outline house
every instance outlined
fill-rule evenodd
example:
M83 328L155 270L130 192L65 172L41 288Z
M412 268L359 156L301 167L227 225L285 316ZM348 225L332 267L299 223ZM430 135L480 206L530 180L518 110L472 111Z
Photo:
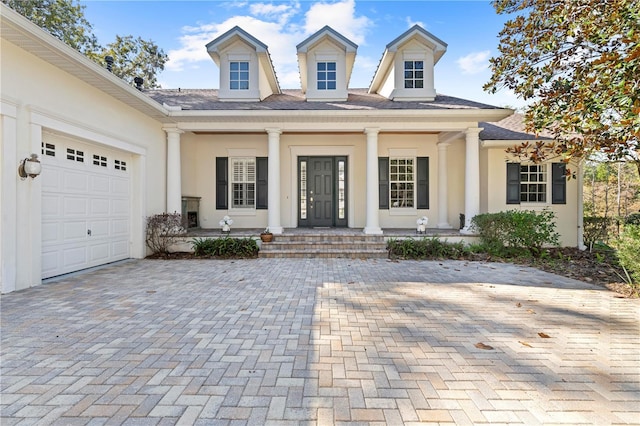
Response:
M137 90L1 4L2 93L0 98L2 241L0 248L2 293L37 285L42 279L122 259L145 257L144 226L146 216L162 212L184 212L189 224L214 229L222 216L231 215L239 228L269 227L276 234L287 228L318 227L361 229L365 234L384 234L385 228L414 228L417 217L428 216L430 228L458 229L460 214L467 218L461 233L469 233L470 219L477 214L515 208L554 210L563 246L581 245L581 181L561 179L563 167L559 162L532 166L507 157L504 148L533 136L522 133L511 110L438 94L433 83L436 64L446 51L446 43L416 25L387 44L369 88L348 88L358 46L328 26L297 44L301 86L298 90L281 89L266 45L241 28L234 28L204 46L220 70L220 89L203 90ZM42 170L38 177L19 177L18 169L32 153L38 155Z

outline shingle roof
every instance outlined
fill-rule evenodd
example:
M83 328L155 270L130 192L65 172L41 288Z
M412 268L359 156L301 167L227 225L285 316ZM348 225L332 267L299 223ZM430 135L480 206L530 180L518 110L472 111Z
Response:
M538 135L525 132L524 115L515 112L514 114L500 121L491 123L482 122L478 125L484 129L479 136L481 140L549 140L553 139L552 135L544 132Z
M165 104L171 107L180 107L184 110L214 110L218 111L249 110L392 110L466 110L489 109L502 109L498 107L459 98L439 94L434 101L410 101L394 102L380 95L367 93L367 89L350 89L347 101L341 102L307 102L305 96L301 90L283 90L281 94L274 94L259 102L221 102L218 98L218 89L154 89L144 91L147 95L161 104Z

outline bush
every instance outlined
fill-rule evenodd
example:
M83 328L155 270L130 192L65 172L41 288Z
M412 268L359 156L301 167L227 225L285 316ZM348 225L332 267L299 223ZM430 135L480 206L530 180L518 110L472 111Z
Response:
M177 242L186 232L182 225L182 216L178 213L161 213L146 218L146 244L151 249L154 254L165 254L169 253L169 247Z
M544 245L558 246L559 242L559 235L555 230L554 213L550 211L544 211L540 212L530 211L511 210L506 212L479 214L472 219L472 229L479 234L481 244L491 251L500 251L505 248L518 249L527 249L533 253L539 253Z
M628 283L634 288L636 293L640 290L640 225L626 225L618 241L618 256L621 267L622 265L628 272L632 282Z
M431 259L458 258L462 257L469 252L463 242L453 243L449 243L445 241L441 241L436 238L424 238L420 239L390 239L387 244L390 258L413 259Z
M627 216L624 221L625 225L640 225L640 213L632 213Z
M593 244L600 242L604 242L608 240L608 229L612 222L612 218L602 217L584 217L583 222L583 241L588 247L592 247Z
M204 257L231 258L253 258L257 256L259 249L256 241L251 238L239 238L224 237L220 238L197 238L191 241L195 256Z

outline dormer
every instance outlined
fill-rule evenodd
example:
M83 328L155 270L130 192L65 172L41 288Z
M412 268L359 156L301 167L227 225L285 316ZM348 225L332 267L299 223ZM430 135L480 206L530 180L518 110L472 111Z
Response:
M368 92L375 93L395 101L433 101L436 97L436 91L434 85L434 66L446 51L448 45L416 24L414 26L387 45Z
M348 94L347 90L356 56L357 45L328 26L326 26L296 46L299 65L302 90L306 95L306 101L346 101Z
M269 53L266 45L255 38L240 28L236 26L206 45L208 53L220 69L220 82L218 95L220 101L260 101L273 94L280 94L281 92Z

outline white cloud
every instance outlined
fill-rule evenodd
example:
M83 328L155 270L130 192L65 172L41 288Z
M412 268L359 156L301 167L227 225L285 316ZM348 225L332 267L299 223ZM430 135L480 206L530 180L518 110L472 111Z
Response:
M487 69L489 65L488 61L490 54L489 50L478 52L474 52L462 57L458 58L456 62L464 74L476 74L481 72Z
M407 17L406 20L408 28L410 28L414 26L414 25L418 25L423 28L425 29L427 28L425 24L421 21L413 21L411 17Z
M310 35L327 25L357 44L364 44L366 31L374 24L367 16L355 16L355 0L345 0L343 1L329 4L327 3L316 3L311 6L305 16L306 20L304 26L305 34Z

